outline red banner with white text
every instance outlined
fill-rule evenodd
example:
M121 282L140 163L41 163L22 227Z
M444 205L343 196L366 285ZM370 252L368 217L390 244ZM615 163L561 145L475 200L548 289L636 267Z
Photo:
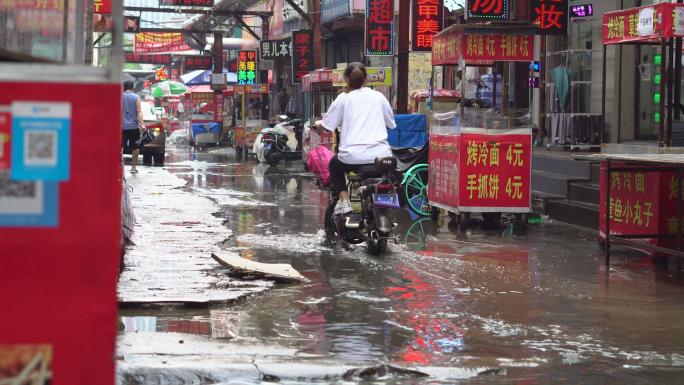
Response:
M487 34L466 33L458 30L449 30L435 36L433 40L432 65L453 65L458 64L460 59L465 60L467 64L478 64L483 62L500 61L534 61L534 36L522 35Z
M169 52L186 51L191 49L185 42L181 33L156 33L147 32L143 33L137 33L135 36L135 44L134 48L136 54L145 53L154 53Z

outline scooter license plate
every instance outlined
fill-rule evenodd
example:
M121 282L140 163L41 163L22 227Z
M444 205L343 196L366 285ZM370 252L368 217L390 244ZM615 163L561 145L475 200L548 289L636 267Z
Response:
M272 145L271 143L265 143L264 146L264 150L270 150Z
M374 203L377 207L392 208L399 208L399 199L397 194L373 194Z

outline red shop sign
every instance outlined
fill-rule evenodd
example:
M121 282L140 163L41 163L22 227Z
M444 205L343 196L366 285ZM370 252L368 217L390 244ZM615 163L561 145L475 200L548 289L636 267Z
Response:
M465 33L461 31L451 30L435 36L434 40L432 60L433 65L451 65L458 64L460 59L464 59L469 64L474 64L491 61L532 61L534 57L534 41L533 36L521 35L487 35L471 33Z
M433 37L443 29L443 5L442 0L414 0L413 5L413 22L412 51L431 51L433 44Z
M569 7L568 0L532 0L531 6L532 18L533 23L539 27L540 34L566 34L568 27L568 11Z
M392 56L394 53L394 0L366 0L365 27L365 56Z
M468 8L467 17L470 19L476 19L499 20L507 19L508 9L508 0L468 0L467 3Z
M10 165L10 153L11 117L10 113L9 108L4 108L0 107L0 170L4 170L9 169Z
M176 51L186 51L191 49L185 42L181 33L166 33L144 32L135 34L135 53L152 53Z
M112 12L112 1L110 0L93 0L93 13L96 14L105 14L110 15Z
M292 56L292 83L300 83L302 78L303 77L313 70L313 39L310 31L294 31L292 34L293 49Z
M455 135L431 135L430 140L429 168L430 172L428 193L430 201L451 207L462 209L485 209L485 211L518 211L530 208L531 157L531 135L519 133L489 134L484 133L466 133Z
M195 70L207 70L212 69L213 62L213 58L210 56L194 55L190 55L185 57L185 67L186 71Z
M170 65L172 61L171 54L161 54L157 55L153 54L136 54L132 52L124 52L124 58L126 63L140 63L151 64Z
M661 3L655 5L629 9L605 13L603 16L603 36L604 44L614 44L633 41L647 41L662 38L680 37L684 36L684 4Z

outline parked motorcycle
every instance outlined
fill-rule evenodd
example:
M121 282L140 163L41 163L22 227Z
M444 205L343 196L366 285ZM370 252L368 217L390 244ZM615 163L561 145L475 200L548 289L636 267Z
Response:
M267 163L271 166L277 165L281 160L301 157L301 136L302 128L300 119L290 119L286 116L281 116L281 122L272 127L265 128L260 132L255 141L253 148L254 153L257 155L257 159L262 163Z
M388 240L396 239L393 234L394 225L388 215L391 210L400 209L399 197L397 190L400 183L396 174L397 160L393 157L377 158L374 165L363 166L359 173L349 175L347 187L352 205L356 210L346 215L335 215L334 209L339 197L331 192L329 203L325 213L325 229L326 239L333 244L339 241L344 245L366 243L369 252L377 256L386 252Z

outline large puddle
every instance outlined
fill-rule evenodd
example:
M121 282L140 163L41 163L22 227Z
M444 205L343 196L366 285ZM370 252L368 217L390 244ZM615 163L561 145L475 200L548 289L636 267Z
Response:
M210 199L219 210L216 216L231 236L218 247L258 261L290 263L312 282L299 285L277 285L275 289L235 305L212 305L202 309L123 310L121 320L124 367L133 374L136 362L158 365L164 360L152 352L157 340L161 350L168 348L164 338L198 338L198 346L208 343L214 348L201 348L194 353L211 361L212 349L223 345L226 352L252 345L286 349L282 356L259 352L245 353L245 357L270 363L287 361L293 369L280 372L281 383L297 383L297 378L320 383L312 373L333 373L332 367L356 368L383 363L404 367L425 368L432 380L447 383L520 383L531 384L568 383L642 384L679 383L684 373L684 335L682 286L658 278L641 258L618 256L608 275L601 265L601 254L594 232L556 223L533 226L525 236L504 231L489 232L476 228L462 235L443 218L438 224L428 220L411 221L406 213L398 215L400 244L391 246L389 255L377 259L367 254L363 245L349 252L322 247L321 222L326 200L296 164L270 169L252 162L236 163L230 159L202 154L202 159L191 161L181 150L165 168L188 184L183 189ZM418 383L416 378L389 374L377 383ZM141 334L152 347L148 353L136 352L133 347ZM204 383L238 383L217 375ZM247 368L241 383L258 383ZM198 368L183 355L184 369ZM243 359L228 359L238 365Z

